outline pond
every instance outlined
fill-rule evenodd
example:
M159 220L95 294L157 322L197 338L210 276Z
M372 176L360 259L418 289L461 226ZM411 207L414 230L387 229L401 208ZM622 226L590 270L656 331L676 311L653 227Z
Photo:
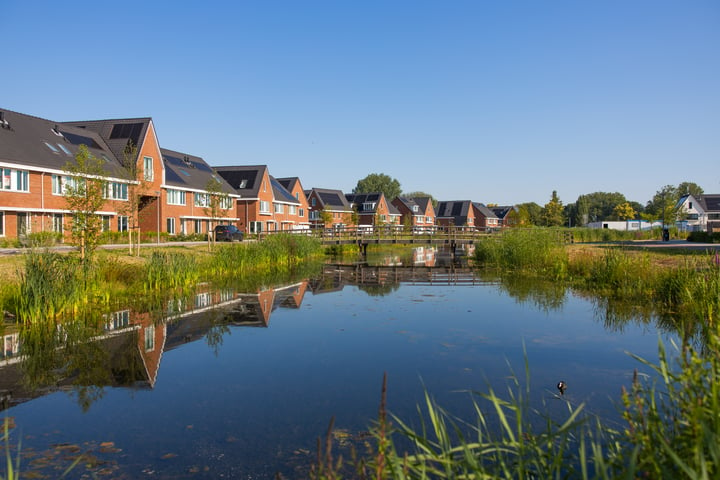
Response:
M564 398L611 422L619 422L617 407L621 386L630 384L634 369L648 371L626 352L656 361L659 332L649 320L608 321L606 309L598 302L576 296L553 285L523 286L481 277L468 268L443 259L433 251L416 251L414 257L387 256L370 263L328 264L316 276L250 292L199 288L191 297L169 301L166 322L154 322L152 315L122 309L106 317L105 334L95 342L103 351L85 355L84 374L78 361L53 384L31 390L25 387L13 337L6 331L4 360L0 365L0 385L6 414L14 424L12 443L15 455L21 439L21 470L54 477L83 451L87 457L68 476L76 479L90 470L99 478L274 478L279 471L285 478L304 478L315 457L317 438L324 436L334 416L338 452L343 452L345 438L359 442L377 415L383 374L388 378L388 410L412 424L426 389L443 407L462 416L470 412L469 390L486 391L489 385L502 394L514 372L521 379L528 361L533 397L551 410L565 408L557 400L556 382L563 380L569 385Z

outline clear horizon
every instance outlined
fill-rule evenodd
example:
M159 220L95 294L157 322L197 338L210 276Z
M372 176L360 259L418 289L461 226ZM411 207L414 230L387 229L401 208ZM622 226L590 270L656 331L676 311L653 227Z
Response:
M711 1L503 2L370 1L359 3L322 1L212 2L197 4L126 1L122 5L83 1L69 4L10 0L0 5L0 26L4 36L1 108L58 121L151 116L162 147L199 156L213 166L267 164L275 177L299 176L305 188L332 188L350 192L369 173L383 173L399 180L404 192L421 190L441 200L469 200L496 204L547 203L554 189L564 204L575 202L579 194L616 191L644 205L662 186L694 181L708 193L720 193L720 54L720 3Z

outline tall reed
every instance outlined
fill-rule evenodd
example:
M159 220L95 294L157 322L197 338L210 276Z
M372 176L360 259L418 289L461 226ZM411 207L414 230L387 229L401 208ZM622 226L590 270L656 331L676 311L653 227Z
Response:
M18 296L16 300L18 319L26 323L33 323L42 321L46 319L55 319L62 313L75 306L81 298L82 286L77 259L73 257L53 252L32 250L25 255L24 270L17 273L20 278Z
M174 252L157 252L153 252L147 263L145 271L144 286L146 291L156 291L162 289L191 287L198 283L200 276L197 262L193 256L186 254Z
M486 266L510 270L522 270L529 273L541 274L560 278L564 277L568 259L560 237L556 231L547 229L514 229L499 235L490 237L477 244L474 257L477 262Z

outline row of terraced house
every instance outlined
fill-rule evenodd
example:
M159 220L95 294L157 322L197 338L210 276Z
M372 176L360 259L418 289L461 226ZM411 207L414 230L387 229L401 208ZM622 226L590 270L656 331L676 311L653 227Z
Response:
M99 211L104 231L123 232L136 228L145 234L162 232L163 236L205 234L213 224L224 223L231 224L248 233L309 230L313 228L374 227L380 225L399 225L425 230L440 226L465 226L475 228L500 228L511 207L490 208L480 203L469 201L442 201L434 207L429 197L386 199L382 193L362 194L345 194L341 190L321 188L304 189L299 176L273 177L267 165L210 166L202 157L161 146L152 117L60 122L0 109L0 171L2 178L0 193L0 239L22 239L35 232L56 232L62 236L68 233L72 213L67 206L64 190L72 179L67 169L83 144L93 157L101 160L105 176L105 204ZM140 184L137 219L128 213L129 192ZM212 194L222 197L219 208L210 208Z

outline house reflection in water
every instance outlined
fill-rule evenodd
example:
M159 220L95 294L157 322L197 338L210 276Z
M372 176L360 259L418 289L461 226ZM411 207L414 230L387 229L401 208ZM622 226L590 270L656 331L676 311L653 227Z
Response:
M86 339L85 343L102 352L102 360L87 366L94 372L91 379L95 387L120 387L138 389L152 389L157 379L163 353L218 332L224 333L231 326L268 327L272 312L277 308L299 308L308 286L307 280L290 285L260 290L254 293L240 293L230 290L212 291L208 289L196 291L194 296L169 300L161 322L157 320L157 314L126 309L113 312L105 316L101 334ZM33 381L28 382L27 373L23 367L23 352L20 332L15 324L2 329L3 352L0 361L0 410L58 391L71 391L75 388L86 384L89 378L76 370L66 376L54 379L51 385L36 385L32 388ZM62 365L47 366L56 371L63 371Z

